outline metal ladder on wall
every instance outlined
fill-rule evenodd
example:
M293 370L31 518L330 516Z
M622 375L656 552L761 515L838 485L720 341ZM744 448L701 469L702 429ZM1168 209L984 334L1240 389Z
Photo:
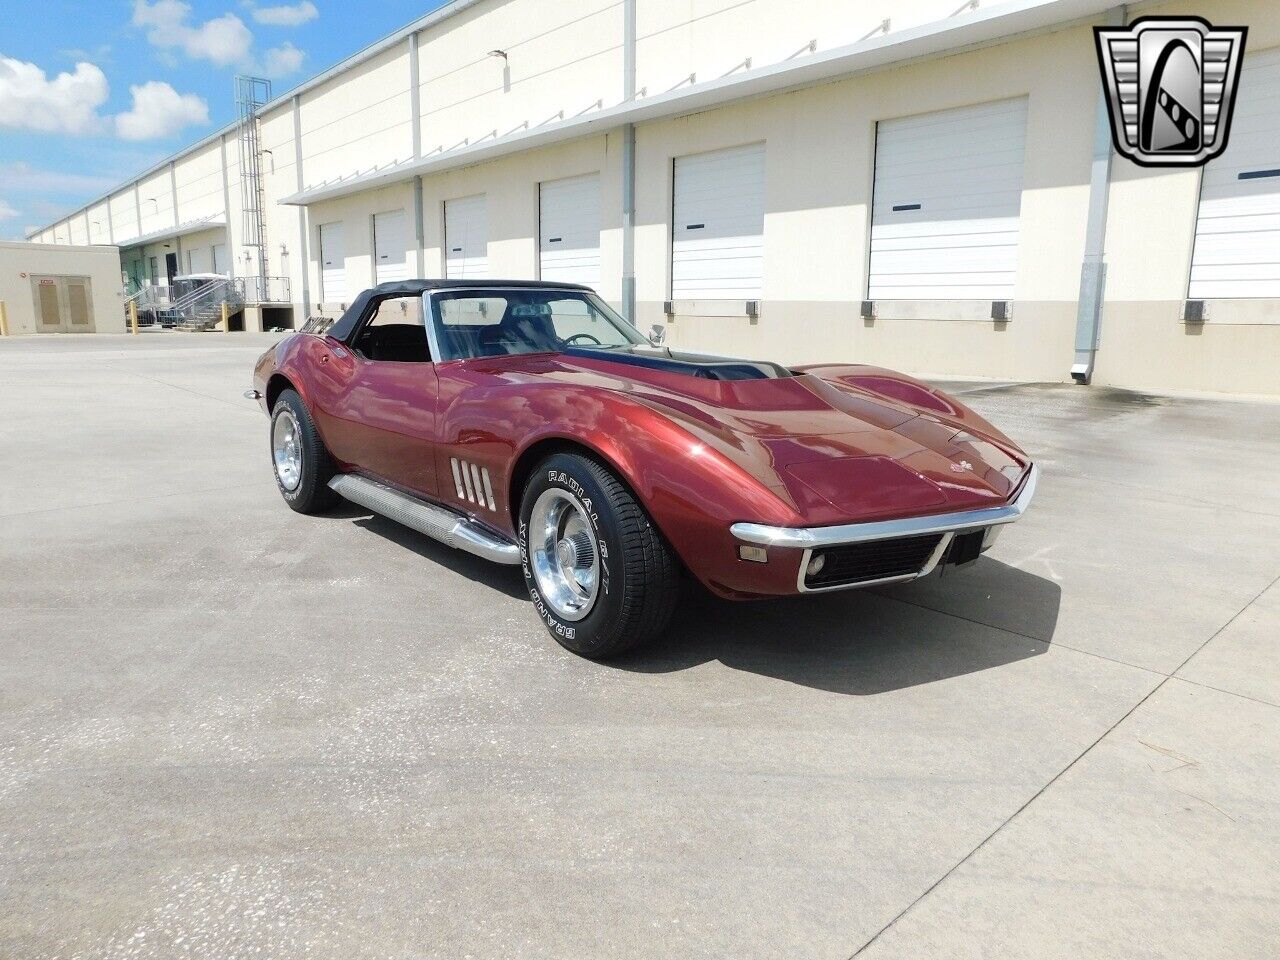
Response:
M247 76L236 76L234 81L238 116L237 130L238 134L242 219L242 245L257 249L257 276L267 277L267 242L264 213L265 195L261 174L261 152L259 138L259 116L261 109L271 100L271 82L265 79Z

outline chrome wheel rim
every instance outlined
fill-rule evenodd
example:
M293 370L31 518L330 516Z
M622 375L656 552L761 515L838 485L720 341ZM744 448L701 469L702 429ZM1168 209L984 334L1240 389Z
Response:
M578 621L587 616L596 601L600 580L600 565L597 546L586 509L578 498L566 490L553 488L542 493L535 503L529 519L529 544L532 572L542 598L557 616L568 621Z
M272 427L272 448L276 474L281 485L289 492L296 490L300 483L302 467L302 455L299 425L292 411L285 409L276 418Z

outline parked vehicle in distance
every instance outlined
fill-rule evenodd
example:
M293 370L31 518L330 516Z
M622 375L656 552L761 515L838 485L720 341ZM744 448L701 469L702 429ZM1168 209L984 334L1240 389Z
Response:
M577 654L602 659L654 638L668 625L683 570L726 599L776 597L914 580L945 564L967 564L991 545L1001 525L1019 518L1034 493L1038 469L1014 443L963 404L908 376L875 367L839 364L796 367L676 352L644 337L587 287L539 281L440 281L390 282L364 292L329 329L315 322L262 354L249 392L270 416L270 446L277 485L288 506L304 514L330 508L340 496L486 560L521 566L537 612L555 639Z

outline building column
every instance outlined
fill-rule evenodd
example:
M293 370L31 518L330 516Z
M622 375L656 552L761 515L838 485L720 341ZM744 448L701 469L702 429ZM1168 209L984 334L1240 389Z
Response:
M311 308L309 280L310 265L309 252L309 225L307 208L300 204L297 208L299 236L299 259L301 263L301 275L303 318L304 323L310 314ZM303 156L301 139L300 96L295 94L292 99L293 119L293 134L295 150L295 177L297 191L304 190L303 163Z
M170 162L169 167L172 205L173 209L173 224L176 228L180 222L178 206L178 199L176 181L176 162Z
M219 137L222 188L224 207L224 234L227 250L228 278L234 280L235 276L235 245L232 238L232 217L230 204L229 181L226 148L226 138L225 134Z

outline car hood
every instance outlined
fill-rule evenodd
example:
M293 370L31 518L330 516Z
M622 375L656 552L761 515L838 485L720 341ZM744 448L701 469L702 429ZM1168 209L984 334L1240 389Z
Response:
M470 365L514 384L560 383L611 391L658 410L743 467L789 502L810 524L835 523L990 506L1008 499L1020 483L1029 461L1013 443L959 402L898 373L857 366L805 368L752 379L715 380L611 359L606 353L536 354L468 360Z

